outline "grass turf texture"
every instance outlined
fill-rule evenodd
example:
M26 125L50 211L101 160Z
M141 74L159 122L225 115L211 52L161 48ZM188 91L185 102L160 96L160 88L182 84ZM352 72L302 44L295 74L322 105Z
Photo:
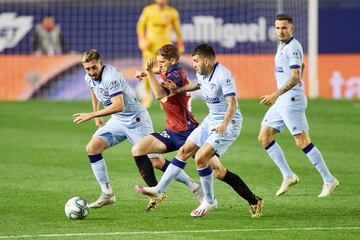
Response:
M72 114L91 110L90 102L60 102L48 101L0 102L0 154L0 189L1 194L0 215L0 240L12 236L21 236L27 239L166 239L358 239L360 235L360 190L358 182L359 172L360 101L330 101L318 100L310 101L307 113L313 143L320 149L331 171L340 180L340 186L331 197L323 199L317 197L321 190L322 182L320 176L303 153L296 147L293 139L287 131L277 137L293 170L300 178L300 183L282 197L276 197L275 193L281 182L281 174L256 140L261 120L266 110L258 101L239 101L244 118L244 122L241 135L222 158L223 164L232 171L238 173L246 182L254 192L265 199L264 217L252 220L249 216L247 203L241 199L223 182L215 180L215 193L220 206L206 218L194 219L188 215L199 204L187 188L181 184L173 182L168 189L168 200L153 213L144 212L147 200L134 191L134 184L143 182L138 173L137 168L130 154L130 144L126 141L108 150L103 154L106 159L112 185L117 197L116 205L93 210L84 221L71 221L64 215L64 205L68 199L74 196L80 196L90 201L97 199L100 190L89 165L84 147L96 128L93 121L78 125L72 124ZM165 124L164 115L158 104L153 104L150 113L156 130L162 130ZM200 121L207 113L206 105L199 101L193 101L193 112ZM186 168L187 173L195 180L199 181L192 159ZM57 237L43 234L90 234L88 235L61 235ZM174 154L168 154L166 159L171 159ZM156 171L159 180L162 172Z

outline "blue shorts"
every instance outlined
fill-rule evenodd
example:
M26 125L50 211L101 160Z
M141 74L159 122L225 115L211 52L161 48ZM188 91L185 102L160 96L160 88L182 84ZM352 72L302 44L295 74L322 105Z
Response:
M155 137L166 145L166 152L172 152L177 150L182 146L183 146L188 137L191 133L197 126L195 125L191 125L187 131L180 132L176 132L165 129L163 132L157 132L150 134Z

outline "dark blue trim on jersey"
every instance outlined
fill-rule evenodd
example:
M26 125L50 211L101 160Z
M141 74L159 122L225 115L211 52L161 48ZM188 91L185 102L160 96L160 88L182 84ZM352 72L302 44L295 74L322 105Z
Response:
M108 104L104 102L103 101L103 106L105 106L106 107L111 105L113 103L111 102Z
M176 156L172 161L171 163L176 166L182 169L184 169L186 165L186 162L181 161L177 159L176 160Z
M285 45L292 41L294 38L295 37L291 37L290 39L286 41Z
M106 65L104 64L101 71L99 81L100 83L102 80L102 76Z
M295 38L293 37L292 37L286 41L284 45L279 49L281 50L283 48Z
M231 93L225 94L224 97L225 98L229 96L235 96L237 95L233 92Z
M291 64L290 69L296 69L300 68L300 65L292 65Z
M217 67L219 63L217 62L214 66L214 67L210 76L208 82L210 82L212 78L216 68Z
M94 155L88 155L88 157L91 163L95 163L103 159L103 158L102 154L98 154Z
M199 170L198 169L198 174L201 178L202 177L208 176L212 174L212 170L210 166L207 167L203 169Z
M220 103L220 99L219 101L211 102L205 102L211 104L216 104Z
M275 144L275 140L273 140L269 145L265 147L265 150L267 150Z
M120 92L117 92L113 94L110 95L110 98L114 97L118 95L123 94L123 91L118 91Z
M303 150L304 153L306 154L310 152L315 146L311 143L310 144L306 146Z

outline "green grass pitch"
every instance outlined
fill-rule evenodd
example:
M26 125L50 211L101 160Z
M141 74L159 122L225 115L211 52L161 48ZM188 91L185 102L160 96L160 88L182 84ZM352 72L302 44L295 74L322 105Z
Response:
M189 214L198 204L190 192L181 184L173 182L168 189L168 200L152 213L144 212L147 200L134 191L134 185L142 182L130 153L130 144L125 142L110 149L104 153L107 163L112 185L117 197L116 205L90 211L86 220L74 221L67 219L64 213L64 204L71 197L80 196L90 201L95 200L101 192L92 172L84 148L96 128L93 121L78 125L72 124L72 114L91 110L90 101L64 102L50 101L0 102L0 239L218 239L360 239L360 187L359 183L360 109L360 101L331 101L317 100L309 101L307 113L313 143L320 149L331 171L340 180L340 188L336 190L331 197L323 199L317 197L323 185L320 176L303 153L296 147L293 139L287 131L279 135L277 139L284 151L290 165L300 178L300 183L282 197L276 197L275 193L281 182L281 174L256 140L261 120L266 110L258 101L242 100L239 102L244 118L244 122L241 135L221 159L224 165L241 176L255 193L263 197L265 201L264 215L259 219L249 218L247 203L241 199L223 182L215 180L215 193L220 206L209 215L200 219L192 219ZM150 113L156 130L162 130L165 124L164 115L158 104L153 104ZM193 112L200 121L207 113L206 106L200 101L193 101ZM185 171L198 182L194 161L191 159ZM167 154L166 158L171 159L174 154ZM162 172L156 171L159 180Z

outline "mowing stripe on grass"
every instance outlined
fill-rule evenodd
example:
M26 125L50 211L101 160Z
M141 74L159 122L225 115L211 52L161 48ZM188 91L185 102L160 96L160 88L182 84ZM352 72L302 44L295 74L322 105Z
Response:
M29 238L42 238L59 237L94 236L101 236L124 235L146 235L150 234L155 235L162 234L195 233L200 233L233 232L247 232L270 231L319 231L329 230L352 231L360 231L360 226L350 226L348 227L314 227L292 228L276 228L254 229L249 228L247 229L220 229L216 230L212 229L210 230L190 230L168 231L152 231L130 232L118 232L96 233L79 233L57 234L50 234L28 235L0 236L0 239L6 239Z

